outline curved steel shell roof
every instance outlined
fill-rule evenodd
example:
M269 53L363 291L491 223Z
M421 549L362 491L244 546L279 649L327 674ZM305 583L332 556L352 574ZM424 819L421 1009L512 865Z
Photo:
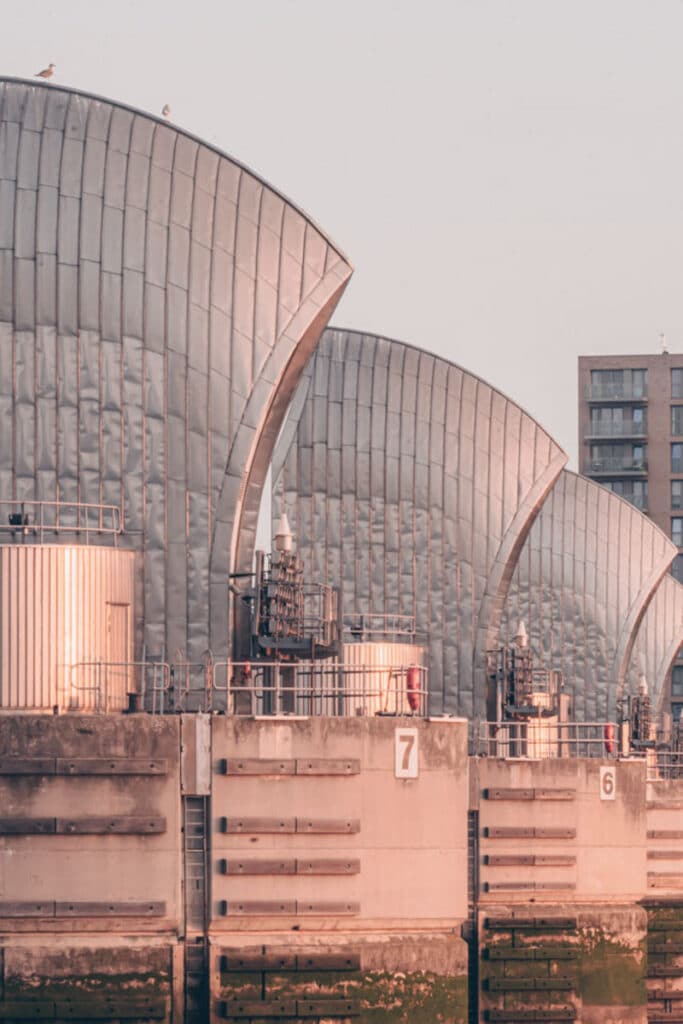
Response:
M250 564L262 484L280 422L301 372L352 271L343 257L308 219L244 167L173 126L111 102L58 87L0 79L0 419L4 442L0 451L0 497L113 504L123 509L127 538L142 554L146 652L184 652L193 659L209 646L224 652L227 641L227 573Z
M607 489L573 473L564 471L553 487L527 537L514 572L502 624L503 636L513 636L519 619L525 619L531 647L540 653L547 667L562 669L566 690L573 695L576 720L599 721L614 717L616 709L615 701L625 681L635 639L647 605L676 553L675 546L646 516Z
M678 651L683 645L683 586L668 573L662 579L654 593L636 634L627 679L631 694L635 693L640 674L646 675L653 704L660 708L666 693L666 681Z
M419 628L429 633L431 706L434 711L483 714L486 700L485 650L498 642L499 620L516 559L532 520L566 460L565 454L539 425L512 402L479 379L443 359L401 343L348 331L328 329L313 357L276 450L273 466L275 506L284 501L302 556L315 574L342 584L345 612L415 616Z

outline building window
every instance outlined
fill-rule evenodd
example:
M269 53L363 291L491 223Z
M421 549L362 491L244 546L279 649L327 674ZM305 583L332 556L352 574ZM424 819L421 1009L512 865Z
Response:
M623 418L623 407L600 406L591 409L591 422L592 434L596 436L611 436L619 432Z
M672 716L672 720L677 723L681 717L681 712L683 709L683 704L678 703L672 704L671 709Z
M671 371L671 398L683 398L683 367L679 368L673 368Z
M672 696L683 697L683 666L676 666L672 669L671 684L671 692Z
M604 486L630 503L642 511L647 511L648 505L648 480L637 480L627 479L621 480L606 481Z
M683 444L679 443L673 443L671 446L671 471L675 473L683 472Z
M672 564L671 573L677 581L683 583L683 555L679 554L675 558Z
M643 471L647 469L647 445L639 444L592 444L590 450L589 472L600 472ZM683 466L683 445L681 445L681 462Z
M647 396L647 370L643 369L631 370L632 395L636 398L641 398Z
M671 405L671 433L674 435L683 435L683 405Z
M625 393L624 370L620 369L612 370L591 370L591 393L593 398L614 398L625 397Z
M595 400L606 399L625 399L629 400L647 397L647 369L605 369L605 370L591 370L591 398Z
M671 538L675 545L680 548L683 547L683 517L672 517L671 522Z
M643 435L647 434L645 407L603 406L596 406L591 409L591 425L590 432L591 436L606 437L625 437Z
M671 507L674 509L678 509L683 508L683 480L671 480Z

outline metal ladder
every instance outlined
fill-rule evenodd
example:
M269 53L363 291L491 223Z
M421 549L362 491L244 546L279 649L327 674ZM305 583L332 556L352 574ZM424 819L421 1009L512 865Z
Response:
M208 1019L208 955L206 933L208 902L207 876L208 868L207 827L207 797L185 796L183 800L184 832L184 893L185 915L185 965L184 970L185 1024L204 1024Z
M477 910L479 895L479 811L469 811L467 816L468 848L468 917L466 934L468 945L468 1016L469 1024L479 1024L479 951L477 917Z

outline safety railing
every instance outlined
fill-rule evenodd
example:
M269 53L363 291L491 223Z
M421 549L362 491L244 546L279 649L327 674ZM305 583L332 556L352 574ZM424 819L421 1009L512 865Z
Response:
M474 722L470 744L472 755L484 757L535 759L558 758L604 758L617 757L616 724L608 722L558 722L551 718L536 717L523 721Z
M0 532L9 533L12 537L21 539L32 538L44 543L45 534L52 535L64 533L85 535L85 540L88 544L92 535L109 535L115 538L123 532L121 513L119 506L76 502L0 499Z
M602 384L595 382L588 385L584 391L584 395L587 401L593 402L598 401L634 401L646 403L648 399L647 390L640 385L634 385L630 382L606 382Z
M211 709L238 715L296 714L309 716L408 715L425 716L427 711L427 669L420 666L382 666L344 665L334 661L270 662L245 662L223 661L212 665L212 686L204 691L211 699ZM180 694L181 703L185 703L186 695ZM196 700L194 694L188 692L187 697Z
M374 614L356 613L344 616L343 623L344 632L351 635L355 640L370 639L380 637L395 640L408 639L414 643L417 635L416 622L414 616L394 614L372 613Z
M170 668L167 663L152 661L124 662L97 661L80 662L70 665L67 677L64 705L71 710L78 710L104 714L122 710L128 706L130 694L139 695L141 707L149 711L159 713L169 710Z
M421 666L342 665L334 661L282 662L216 661L209 657L199 662L167 662L153 661L125 662L80 662L69 667L65 705L68 709L104 713L123 709L129 705L129 694L133 694L141 710L156 714L179 712L222 712L241 716L289 714L311 716L407 715L423 717L427 714L428 693L426 668Z
M606 421L591 423L585 428L584 437L587 439L593 437L605 438L620 437L643 437L647 436L647 423L642 421L630 420L624 420L620 421Z
M654 749L647 752L647 782L653 782L671 779L683 779L683 751L658 750Z
M625 457L609 457L592 457L586 460L584 466L585 472L589 474L602 473L627 472L646 472L648 469L648 462L646 458L636 459Z
M302 588L304 600L304 613L301 628L302 635L314 637L315 642L325 647L331 647L337 640L338 623L337 602L338 598L336 590L329 585L314 582L303 584Z

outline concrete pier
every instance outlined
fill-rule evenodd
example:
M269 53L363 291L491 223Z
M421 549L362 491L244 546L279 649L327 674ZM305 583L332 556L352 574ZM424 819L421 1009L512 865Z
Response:
M0 1019L255 1022L278 1020L464 1024L469 1021L578 1020L601 1024L679 1019L683 1006L683 833L676 825L683 802L683 780L648 781L645 759L558 758L537 760L468 757L465 721L382 717L334 718L240 718L221 715L23 716L0 716Z

